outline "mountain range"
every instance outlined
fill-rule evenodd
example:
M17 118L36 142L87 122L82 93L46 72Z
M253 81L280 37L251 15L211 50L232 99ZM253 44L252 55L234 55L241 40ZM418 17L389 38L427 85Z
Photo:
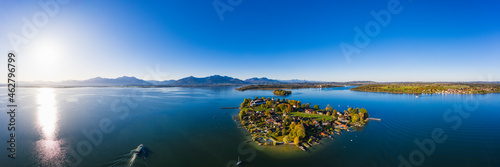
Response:
M145 80L139 79L135 77L131 77L125 76L112 79L113 78L104 78L98 77L85 80L70 80L58 82L48 82L44 81L26 82L21 83L22 86L232 86L256 84L260 85L275 84L305 83L311 83L315 82L319 83L319 81L315 81L299 80L296 79L292 80L281 80L269 79L265 77L259 78L255 77L244 80L227 76L214 75L212 76L204 77L200 78L191 76L177 80L167 80L163 81L151 80Z

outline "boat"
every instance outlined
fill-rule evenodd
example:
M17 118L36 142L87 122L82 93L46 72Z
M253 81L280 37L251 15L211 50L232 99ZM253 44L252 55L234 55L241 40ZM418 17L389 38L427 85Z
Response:
M381 121L381 119L379 118L366 118L369 120Z
M242 161L240 161L240 157L238 155L238 162L235 164L238 165L242 164Z
M143 144L141 144L135 149L134 150L134 154L136 155L140 154L143 150L143 146L144 148Z

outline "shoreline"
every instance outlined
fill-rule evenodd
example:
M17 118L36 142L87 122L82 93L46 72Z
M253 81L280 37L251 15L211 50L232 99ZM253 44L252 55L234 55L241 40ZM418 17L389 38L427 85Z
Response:
M500 93L500 84L489 84L467 83L390 83L386 84L376 84L364 85L349 89L353 91L368 92L376 92L398 94L409 94L413 95L430 94L464 94L468 95L473 94L479 94Z
M480 95L493 94L500 93L500 92L496 92L478 93L414 93L400 92L396 92L380 91L376 91L360 90L356 90L350 89L348 90L359 92L363 92L380 93L396 94L400 94L417 95L427 94L432 95L437 95L441 94L442 95L450 94L457 95Z

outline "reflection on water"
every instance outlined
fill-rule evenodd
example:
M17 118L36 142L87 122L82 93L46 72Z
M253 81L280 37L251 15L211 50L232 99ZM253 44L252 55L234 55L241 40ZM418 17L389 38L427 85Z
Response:
M64 153L61 146L63 141L58 139L57 140L58 124L58 116L57 103L55 97L54 90L51 88L39 88L37 95L37 129L41 137L36 143L36 147L37 157L40 161L42 166L62 166L63 160Z

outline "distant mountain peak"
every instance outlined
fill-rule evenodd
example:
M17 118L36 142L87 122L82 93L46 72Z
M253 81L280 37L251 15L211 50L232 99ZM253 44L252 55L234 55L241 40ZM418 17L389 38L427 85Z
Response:
M241 85L246 84L245 82L239 79L226 76L216 75L211 75L213 76L209 76L201 78L194 77L192 76L184 78L178 80L173 82L172 85L185 85L192 86L199 85L197 86L208 85Z
M244 81L252 84L276 84L281 83L281 81L269 79L265 77L257 78L258 77L255 77L247 79Z
M123 77L119 77L116 79L121 78L125 78L138 79L136 77L132 76L128 77L130 76L121 76Z

